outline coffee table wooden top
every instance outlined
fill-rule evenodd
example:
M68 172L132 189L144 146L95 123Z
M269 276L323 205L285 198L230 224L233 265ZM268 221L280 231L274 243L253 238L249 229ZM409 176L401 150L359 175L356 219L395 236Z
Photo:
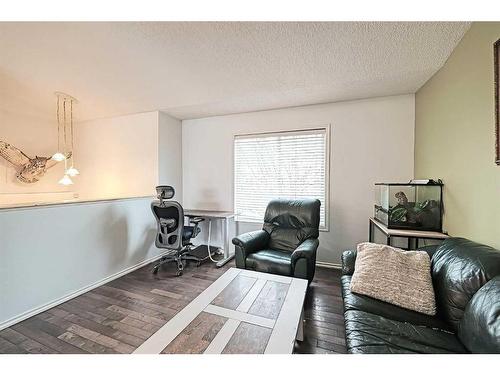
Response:
M288 354L292 352L301 320L302 309L307 289L307 280L288 277L234 268L230 268L203 292L133 352L136 353L152 354L161 353L203 353L210 354L231 353L246 354L259 353Z

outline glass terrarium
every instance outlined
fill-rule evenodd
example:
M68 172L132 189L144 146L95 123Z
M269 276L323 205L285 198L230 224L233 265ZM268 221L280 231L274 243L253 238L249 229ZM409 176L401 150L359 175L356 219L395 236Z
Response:
M407 183L379 183L375 184L375 196L374 215L375 219L387 226L390 229L406 229L435 231L442 232L442 217L443 211L442 192L443 186L441 182L436 182L430 180L427 182L417 183L413 182Z

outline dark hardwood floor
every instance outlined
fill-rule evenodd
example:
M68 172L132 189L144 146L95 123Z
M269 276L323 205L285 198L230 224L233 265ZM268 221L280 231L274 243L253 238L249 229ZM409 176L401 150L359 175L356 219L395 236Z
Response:
M176 277L174 267L167 265L156 275L151 274L151 265L146 266L22 322L0 331L0 353L130 353L140 345L230 267L235 265L231 262L220 270L208 262L197 268L189 265L182 277ZM345 336L340 285L340 271L322 268L317 268L315 278L309 288L305 305L304 341L296 344L295 353L345 353Z

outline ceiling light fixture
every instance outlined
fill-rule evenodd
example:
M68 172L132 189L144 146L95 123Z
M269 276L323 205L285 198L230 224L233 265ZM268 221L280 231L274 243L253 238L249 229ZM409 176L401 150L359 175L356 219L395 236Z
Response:
M52 160L60 162L66 159L66 156L60 151L61 149L61 137L60 135L61 131L60 110L60 97L57 92L56 94L57 98L57 122L58 142L57 149L58 151L52 156Z
M70 107L70 124L71 146L71 167L68 169L66 169L66 174L72 177L76 176L80 174L78 170L74 167L74 160L75 156L74 147L74 142L73 121L73 104L74 98L71 98L72 99L69 103Z
M74 167L74 145L73 122L73 103L77 103L77 100L73 97L64 93L56 92L55 94L57 98L57 112L58 134L58 152L53 155L51 159L58 161L65 161L65 175L59 181L60 184L65 185L71 185L73 182L70 177L74 177L79 175L79 171ZM71 158L71 165L68 169L68 158ZM61 142L61 131L62 133L62 142ZM62 114L61 111L61 106L62 108Z

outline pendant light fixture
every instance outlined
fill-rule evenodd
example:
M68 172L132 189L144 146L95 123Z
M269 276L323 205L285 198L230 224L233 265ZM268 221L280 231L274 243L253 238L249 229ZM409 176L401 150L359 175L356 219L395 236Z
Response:
M74 144L73 123L73 101L72 99L69 103L70 109L70 124L71 146L71 167L68 169L66 169L66 175L73 177L74 177L80 174L78 170L74 167L74 157L75 159Z
M57 127L58 137L58 143L57 152L52 156L52 160L59 162L65 160L66 156L61 152L61 131L60 110L60 97L59 93L56 93L57 99L57 123L58 129Z
M76 99L66 94L57 91L55 94L57 98L57 111L58 133L58 152L51 159L59 161L64 161L65 167L65 175L59 180L59 184L66 185L73 185L72 177L79 175L79 171L74 167L74 145L73 122L73 103L77 103ZM68 169L68 159L71 159L71 165ZM61 142L61 131L62 133L62 138L63 142ZM62 114L61 111L61 106L62 108Z
M59 181L58 183L66 186L74 184L74 183L69 176L65 174Z

